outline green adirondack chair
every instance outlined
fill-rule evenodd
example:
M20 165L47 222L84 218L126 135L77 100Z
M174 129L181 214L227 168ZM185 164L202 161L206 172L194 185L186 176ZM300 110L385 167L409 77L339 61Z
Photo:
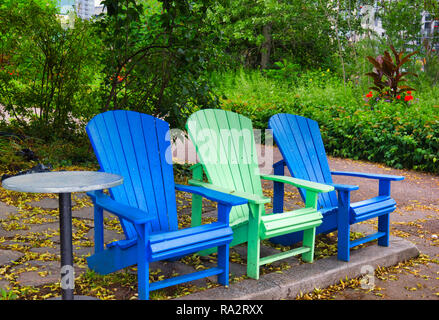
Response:
M259 170L252 124L250 119L233 112L221 110L206 109L193 113L188 120L186 126L189 136L195 146L200 162L193 167L193 179L189 180L190 184L232 194L248 200L248 205L235 206L230 212L230 225L233 230L233 239L231 246L247 242L247 276L258 280L260 266L269 263L292 256L301 254L304 261L312 263L314 256L315 230L322 222L322 215L317 209L317 201L319 193L332 191L334 187L289 177L269 175L261 175ZM280 214L265 214L265 204L271 202L270 198L265 197L262 190L261 179L274 181L289 184L306 190L306 207ZM290 233L295 231L304 231L302 247L266 257L260 257L260 241L268 238ZM197 195L192 195L192 226L201 225L201 197ZM206 175L208 182L203 181L203 171Z

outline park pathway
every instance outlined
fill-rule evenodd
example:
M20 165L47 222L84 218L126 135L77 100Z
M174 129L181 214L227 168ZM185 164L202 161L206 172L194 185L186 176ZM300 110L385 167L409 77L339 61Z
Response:
M421 253L419 257L398 266L381 270L375 274L373 290L366 290L342 285L321 289L300 298L330 299L439 299L439 176L422 173L388 168L382 165L346 159L329 158L331 170L342 171L354 171L402 175L406 180L392 183L392 194L398 204L397 210L391 216L391 232L393 236L404 238L415 244ZM59 281L59 256L58 203L57 199L37 196L20 195L8 192L0 187L0 289L8 290L19 287L25 292L23 297L40 299L53 297L53 291L42 288L53 286ZM82 194L74 194L73 211L74 244L76 276L87 271L85 257L93 252L93 212L89 199ZM356 184L360 186L360 190L352 193L353 202L377 195L378 185L376 181L349 177L335 177L335 183ZM236 280L245 273L245 267L238 255L245 256L242 248L237 247L231 255L231 272ZM185 273L196 267L194 263L178 263L159 266L160 274ZM105 240L122 239L123 235L114 218L107 216ZM179 213L183 220L188 219L190 208L190 198L178 195ZM286 206L294 207L300 205L300 198L296 189L286 187L287 197ZM130 298L126 290L115 290L109 292L104 290L96 296L117 299ZM269 182L264 184L264 192L271 196L272 186ZM275 162L281 158L278 150L274 148L273 157ZM363 227L369 230L375 227L366 223ZM33 288L39 288L39 293L32 294ZM275 250L268 246L262 250ZM206 285L199 281L196 285Z

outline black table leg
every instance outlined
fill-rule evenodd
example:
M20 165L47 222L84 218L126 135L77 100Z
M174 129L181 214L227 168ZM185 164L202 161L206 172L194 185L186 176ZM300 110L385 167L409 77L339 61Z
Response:
M62 300L73 300L74 278L73 250L72 239L72 216L71 193L60 193L59 196L60 229L60 238L61 260L61 278Z

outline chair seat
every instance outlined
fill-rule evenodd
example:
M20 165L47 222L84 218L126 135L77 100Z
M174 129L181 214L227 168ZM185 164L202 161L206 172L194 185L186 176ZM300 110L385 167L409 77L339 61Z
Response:
M264 239L273 237L290 232L302 230L305 228L311 228L319 226L322 222L323 217L321 213L317 211L313 208L304 208L296 210L277 214L272 214L266 215L261 218L262 221L261 226L261 237Z
M358 222L364 221L388 213L393 212L396 208L396 201L389 196L379 196L373 198L353 203L351 203L350 216L350 224L354 224ZM320 210L323 216L327 216L334 213L338 214L337 213L338 207L331 207L329 208L325 208Z
M392 212L396 209L396 201L389 196L378 196L364 201L356 202L351 204L352 213L350 219L351 224L367 220L385 214Z
M233 230L225 224L218 222L213 223L164 233L152 233L149 237L149 245L151 252L151 261L156 261L184 255L215 246L226 244L231 242L233 238ZM113 242L108 244L107 248L118 246L121 249L126 249L136 244L138 239L126 239Z

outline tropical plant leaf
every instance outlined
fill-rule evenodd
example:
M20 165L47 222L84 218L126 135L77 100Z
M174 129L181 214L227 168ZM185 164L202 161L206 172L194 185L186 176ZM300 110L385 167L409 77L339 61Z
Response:
M384 59L392 63L393 65L393 60L391 56L388 51L385 51L384 54Z
M400 86L397 88L401 91L399 92L406 91L416 91L415 89L409 86L407 86L403 85L405 86Z
M376 60L372 57L371 56L367 56L367 58L375 67L376 68L380 70L382 69L381 64L376 61L378 60Z
M374 72L368 72L370 73L366 73L365 75L371 77L375 80L381 80L382 76L383 75L380 75Z
M403 51L398 52L393 45L390 45L391 52L394 56L394 61L389 51L385 50L383 55L380 55L375 58L368 56L367 59L375 68L373 72L366 73L365 75L371 77L374 81L374 87L371 87L372 90L378 91L381 97L386 97L395 98L399 92L409 91L414 89L408 86L398 86L399 83L408 81L404 77L409 75L418 76L414 73L410 72L404 72L400 73L400 67L409 61L411 57L419 51L415 51L405 56ZM382 92L386 90L386 93Z
M395 59L395 63L397 66L400 62L400 59L401 55L397 52L393 45L390 45L390 47L394 55Z
M399 64L398 67L399 68L410 60L411 57L419 52L420 51L415 51L411 53L404 57Z

